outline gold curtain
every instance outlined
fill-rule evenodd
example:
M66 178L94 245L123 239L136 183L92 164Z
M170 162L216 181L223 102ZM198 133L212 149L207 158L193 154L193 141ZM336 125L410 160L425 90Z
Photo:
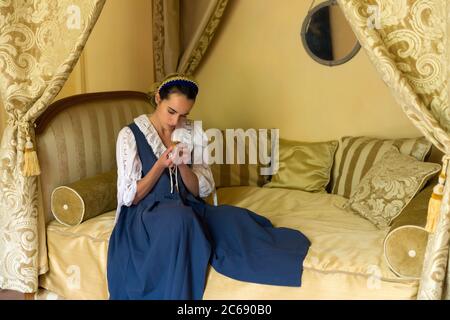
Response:
M22 172L26 134L34 141L34 121L49 105L61 89L76 63L106 0L35 0L31 1L15 0L2 0L0 4L0 95L2 103L8 117L7 125L3 133L0 150L0 288L16 290L23 292L36 292L38 285L38 275L48 271L43 212L38 204L38 175L24 176Z
M448 97L447 40L447 0L338 0L339 4L363 48L404 111L411 120L430 141L445 154L442 162L448 163L450 154L450 119ZM448 173L436 232L430 234L427 248L418 296L417 299L444 299L445 276L447 272L449 253L449 239L450 213L449 204L450 183Z
M153 45L155 68L155 78L156 82L160 81L167 75L171 73L176 72L192 75L199 64L212 40L229 0L153 0Z
M4 129L6 126L7 120L7 116L2 103L0 98L0 136L2 136Z

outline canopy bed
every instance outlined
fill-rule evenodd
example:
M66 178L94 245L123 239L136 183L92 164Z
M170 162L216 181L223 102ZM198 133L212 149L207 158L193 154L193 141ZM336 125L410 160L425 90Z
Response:
M23 2L11 0L0 5L0 95L9 120L3 135L0 153L0 288L30 293L37 291L40 274L43 285L59 291L68 298L106 298L103 267L105 247L113 220L110 210L70 227L51 220L50 195L53 188L113 170L113 142L119 128L127 124L138 114L152 110L146 94L133 92L98 93L73 97L51 104L75 65L106 0L36 1ZM448 113L448 67L449 3L444 0L429 1L419 0L386 1L378 0L337 0L339 5L364 51L369 57L405 113L434 147L442 152L442 171L437 185L434 206L428 213L427 242L423 263L418 277L405 277L402 270L395 273L384 257L383 244L388 230L381 231L366 219L350 214L343 206L343 195L335 193L313 193L262 187L258 185L226 186L218 189L219 200L257 210L273 218L277 224L304 229L318 246L305 262L304 288L257 287L225 278L211 270L204 298L287 298L397 298L448 299L449 217L450 185L447 171L450 151L450 117ZM193 74L210 42L228 3L224 0L210 1L201 8L206 12L186 41L180 44L179 30L173 28L180 19L180 1L154 0L154 49L156 82L172 71ZM342 240L337 248L327 248L328 240L324 230ZM274 211L274 207L261 205L261 199L273 199L272 204L284 210ZM302 214L293 210L289 200L276 202L284 198L294 199ZM363 247L351 238L366 239L367 247ZM59 243L65 243L73 255L69 255ZM76 261L82 259L86 266L77 268ZM65 41L56 43L52 39L60 39L63 32Z

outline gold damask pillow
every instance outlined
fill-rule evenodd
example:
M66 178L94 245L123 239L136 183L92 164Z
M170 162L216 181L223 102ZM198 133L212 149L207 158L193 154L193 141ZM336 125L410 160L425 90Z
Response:
M397 148L391 147L367 173L363 178L350 198L347 205L350 209L366 218L375 224L378 228L386 228L391 224L392 220L397 217L416 194L421 190L428 180L438 173L441 168L439 164L418 161L418 160L410 156L400 153Z

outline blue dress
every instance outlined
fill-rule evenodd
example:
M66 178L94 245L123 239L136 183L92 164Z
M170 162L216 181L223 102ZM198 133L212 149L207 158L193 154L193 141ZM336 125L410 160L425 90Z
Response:
M266 218L246 209L228 205L212 206L200 198L192 195L184 185L180 176L178 176L179 192L170 193L170 170L166 169L151 191L136 205L127 206L123 205L109 242L107 266L107 276L110 299L164 299L181 300L202 299L204 291L207 271L209 264L219 273L238 280L263 284L287 286L300 286L304 260L310 245L309 240L299 231L281 227L277 228ZM137 124L133 123L129 125L135 137L138 154L142 163L142 176L146 175L158 159Z

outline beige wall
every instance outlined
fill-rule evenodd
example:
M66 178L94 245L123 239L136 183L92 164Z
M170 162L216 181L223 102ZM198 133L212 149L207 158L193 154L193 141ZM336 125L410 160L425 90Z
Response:
M273 127L280 128L280 135L285 138L312 141L333 139L346 135L370 135L382 137L406 137L420 135L419 131L415 128L393 99L389 91L362 50L350 61L343 65L332 68L320 65L311 59L304 50L300 38L300 28L310 5L310 1L286 0L282 2L275 0L231 0L229 9L211 48L199 69L197 75L201 88L197 103L192 117L204 120L204 126L224 128L244 127L266 128Z
M119 0L108 0L87 44L85 52L86 88L87 92L117 90L127 90L148 91L153 81L152 26L152 15L151 0L133 0L129 1Z
M134 0L130 1L116 0L110 0L106 3L83 52L83 55L65 86L59 95L58 99L75 93L117 90L128 90L147 91L153 81L152 14L151 0Z
M151 0L137 0L129 1L111 0L107 1L87 43L82 57L67 83L57 98L59 98L78 93L117 90L127 90L148 91L153 81L152 28L152 13Z

